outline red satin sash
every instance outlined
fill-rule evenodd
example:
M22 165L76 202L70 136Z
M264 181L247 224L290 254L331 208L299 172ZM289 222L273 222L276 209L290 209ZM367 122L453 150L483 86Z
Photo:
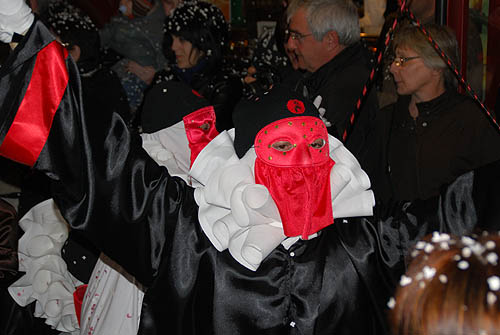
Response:
M68 55L67 50L59 43L54 41L41 50L37 55L33 72L27 90L14 119L0 148L0 155L26 165L33 166L37 160L46 142L49 135L53 119L66 89L69 78L65 61Z

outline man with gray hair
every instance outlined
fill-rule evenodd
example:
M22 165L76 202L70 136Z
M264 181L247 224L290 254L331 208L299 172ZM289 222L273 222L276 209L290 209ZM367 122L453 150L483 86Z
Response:
M349 124L349 119L355 108L363 87L369 77L370 67L370 55L367 49L363 47L360 41L360 32L357 8L351 0L293 0L287 10L287 16L289 27L287 46L296 56L298 60L299 68L307 71L300 84L305 86L309 98L314 99L323 114L323 119L328 127L328 131L332 136L341 137ZM372 133L373 120L378 109L375 90L371 91L366 97L352 132L347 139L346 145L354 154L364 168L371 171L367 164L368 160L367 156L369 139Z

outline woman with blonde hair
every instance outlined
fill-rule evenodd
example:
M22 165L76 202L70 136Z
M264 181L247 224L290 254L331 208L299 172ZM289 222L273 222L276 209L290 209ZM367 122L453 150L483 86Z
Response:
M470 98L457 92L456 80L448 66L418 27L409 25L401 28L397 33L393 41L395 54L390 69L394 79L399 97L397 102L386 107L378 115L378 130L380 134L384 179L389 182L384 186L379 186L380 179L374 182L378 196L386 202L390 200L403 201L426 200L438 196L443 187L450 184L463 174L482 166L500 159L500 136L476 103ZM441 48L455 64L459 64L457 41L452 31L447 27L436 25L430 25L425 28Z

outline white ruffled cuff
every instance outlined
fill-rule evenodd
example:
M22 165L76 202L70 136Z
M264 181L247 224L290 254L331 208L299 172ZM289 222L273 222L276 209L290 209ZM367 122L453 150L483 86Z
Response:
M150 134L145 133L141 134L143 142L143 147L147 153L151 156L156 163L167 168L170 175L180 177L186 181L188 180L187 176L190 168L190 150L188 140L186 135L183 121L181 121L172 126Z
M34 316L46 319L45 323L62 332L79 334L79 327L74 306L73 291L82 283L69 273L65 262L61 256L61 249L68 236L68 227L51 198L33 207L18 223L25 232L19 241L19 270L27 273L10 286L8 290L13 299L22 307L36 301Z

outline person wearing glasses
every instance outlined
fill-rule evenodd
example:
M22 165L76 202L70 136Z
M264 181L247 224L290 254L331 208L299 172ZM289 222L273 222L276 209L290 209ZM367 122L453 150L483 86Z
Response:
M390 69L399 96L397 101L381 110L377 123L383 153L383 173L388 183L383 187L378 184L380 179L375 178L372 184L376 189L378 195L384 202L397 201L430 201L438 196L441 190L462 175L481 166L500 159L500 133L489 121L486 115L472 99L457 92L457 81L448 66L418 27L407 24L399 30L393 41L395 54ZM452 31L446 27L433 24L426 27L432 37L454 64L459 64L458 47L457 41Z
M289 34L286 47L297 59L299 68L307 71L300 83L305 86L310 99L314 100L321 96L320 111L324 110L323 119L328 126L328 132L332 135L340 138L349 126L351 116L361 95L363 87L369 78L370 68L370 55L367 49L363 47L360 41L360 28L357 8L351 0L295 0L290 2L287 12ZM369 90L352 132L347 139L346 145L369 173L370 167L365 157L368 151L369 136L372 132L373 121L378 108L378 104L374 90Z

